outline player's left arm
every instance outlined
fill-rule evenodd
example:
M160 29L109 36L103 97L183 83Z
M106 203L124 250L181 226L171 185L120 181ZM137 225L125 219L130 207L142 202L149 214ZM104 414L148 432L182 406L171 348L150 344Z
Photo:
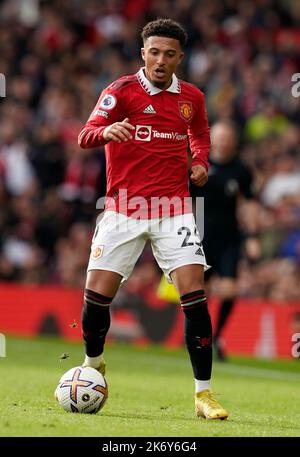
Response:
M191 172L190 178L192 183L201 188L208 181L208 161L210 149L210 132L205 103L205 96L201 91L197 91L197 102L195 103L197 107L194 114L188 130L189 142L192 157Z

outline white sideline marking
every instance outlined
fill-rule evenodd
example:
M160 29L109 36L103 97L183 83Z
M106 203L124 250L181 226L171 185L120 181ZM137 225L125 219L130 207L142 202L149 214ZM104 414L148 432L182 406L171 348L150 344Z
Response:
M232 374L244 377L258 377L266 379L281 380L300 382L300 374L297 373L265 368L261 368L244 365L240 365L236 363L227 362L223 363L219 362L213 362L213 373L216 372ZM135 357L140 356L141 360L138 361L138 364L145 364L149 365L149 363L158 366L167 365L183 369L189 366L188 354L186 359L173 357L166 355L158 355L148 354L146 350L145 353L141 353L135 352ZM299 364L299 373L300 371L300 362Z
M0 333L0 357L6 357L6 339L4 334Z
M255 377L259 377L269 379L284 380L295 381L300 382L300 375L296 373L277 370L271 369L267 369L248 366L231 363L227 363L225 364L214 364L216 371L235 374L235 375L249 377L247 376Z

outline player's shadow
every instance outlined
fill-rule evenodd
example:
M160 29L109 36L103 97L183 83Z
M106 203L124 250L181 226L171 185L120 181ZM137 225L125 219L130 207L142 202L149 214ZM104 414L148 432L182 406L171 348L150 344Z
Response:
M151 420L155 419L160 420L163 418L166 418L171 421L178 421L178 420L186 422L194 423L198 420L209 423L205 419L199 418L197 420L197 417L192 415L191 417L175 416L169 416L162 413L163 414L157 414L149 413L149 415L145 414L138 414L134 413L130 414L126 413L118 413L120 414L112 413L103 413L103 417L105 414L105 416L115 418L128 419L132 419L139 420L137 419L146 420ZM215 421L221 423L230 422L234 422L231 420L224 421L226 420L222 421Z
M178 420L186 422L193 424L198 420L203 424L211 422L203 418L198 418L198 419L194 416L189 417L177 416L171 416L165 415L162 411L162 414L137 414L135 413L131 414L125 413L108 413L102 414L108 417L125 419L146 420L151 420L155 419L160 420L163 418L168 418L169 421L178 421ZM260 424L262 427L266 425L263 420L244 420L239 418L238 422L240 426L257 426ZM214 421L214 424L221 424L224 426L225 424L236 425L237 421L232 417L228 419L221 421ZM300 426L298 427L293 427L285 425L280 425L280 430L286 430L295 431L300 430Z
M248 426L265 427L266 425L266 421L268 420L260 420L256 418L255 420L246 420L239 418L238 422L240 426ZM281 425L276 425L276 423L270 423L270 422L267 424L271 427L276 427L281 430L286 430L295 431L300 430L300 426L291 426L285 425L279 424Z

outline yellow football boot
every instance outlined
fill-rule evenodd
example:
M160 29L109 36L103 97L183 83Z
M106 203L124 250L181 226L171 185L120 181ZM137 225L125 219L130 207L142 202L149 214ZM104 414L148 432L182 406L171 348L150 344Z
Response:
M229 415L227 411L216 401L211 390L207 389L195 394L195 412L198 417L203 417L207 419L218 419L222 420L227 419L228 415Z
M98 371L104 376L105 375L106 367L106 363L102 355L101 358L99 367L95 368L96 367L92 367L90 368L94 368ZM86 367L91 366L85 363L83 363L82 368Z

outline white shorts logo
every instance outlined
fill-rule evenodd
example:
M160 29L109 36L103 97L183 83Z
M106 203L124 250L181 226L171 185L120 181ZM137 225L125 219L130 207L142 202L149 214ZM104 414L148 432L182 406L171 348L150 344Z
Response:
M151 139L152 126L138 125L136 125L135 135L135 139L139 141L150 141Z
M113 109L116 105L117 101L115 97L111 94L106 94L100 103L99 107L104 109L109 110Z
M95 260L101 257L103 253L103 250L104 246L102 245L94 245L96 246L92 246L91 251L91 256L93 260Z

